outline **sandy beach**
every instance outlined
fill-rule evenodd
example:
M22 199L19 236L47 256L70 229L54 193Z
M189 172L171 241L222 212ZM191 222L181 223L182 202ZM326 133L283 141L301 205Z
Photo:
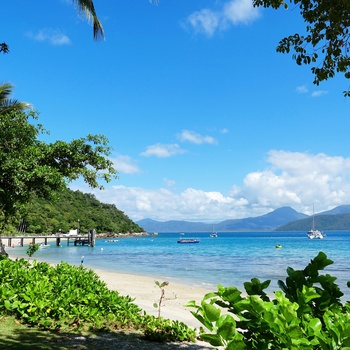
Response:
M147 276L114 272L98 269L93 269L98 275L107 285L111 290L116 290L122 295L133 297L135 303L149 314L158 316L158 309L153 306L154 303L159 303L161 292L160 288L155 284L155 279L151 277ZM160 315L165 318L183 322L190 327L198 329L201 323L191 314L190 309L184 306L188 301L195 300L199 303L205 294L211 291L206 289L177 283L170 282L165 288L165 297L162 303ZM175 349L183 348L189 350L208 350L214 348L207 343L197 340L197 343L169 343L153 344L149 342L133 344L126 343L125 348L130 349ZM3 239L6 251L11 259L15 259L20 256L16 255L19 240L13 239L9 247L7 239ZM24 247L28 246L30 242L29 238L24 240ZM44 240L38 239L34 242L39 244ZM34 256L29 260L36 260Z
M158 309L153 307L153 303L159 303L161 292L160 288L155 284L155 280L150 277L97 270L93 270L106 282L109 288L113 290L117 290L121 295L127 295L135 299L134 303L151 315L158 316ZM204 295L212 290L190 286L183 284L179 284L170 282L168 286L164 286L165 294L161 307L161 316L165 318L181 321L191 327L198 328L200 324L190 311L194 309L186 308L184 305L191 300L195 300L199 304ZM158 281L161 283L164 281Z
M165 281L148 276L129 274L114 272L98 269L93 269L111 290L116 290L122 295L127 295L134 299L134 303L151 315L158 316L158 309L153 306L154 303L159 303L161 292L160 288L155 283L156 279L161 283ZM199 328L200 324L197 320L190 312L195 310L183 306L189 301L194 300L199 304L205 294L213 290L177 283L169 282L169 285L165 286L165 297L163 300L160 313L162 317L180 321L194 328ZM9 255L11 259L17 258L16 251L19 243L19 239L12 239L11 246L8 246L8 240L3 238L3 243L6 247L6 251ZM28 246L31 240L26 238L24 241L24 247ZM43 239L36 239L35 243L40 243L44 241ZM31 259L35 260L35 254Z

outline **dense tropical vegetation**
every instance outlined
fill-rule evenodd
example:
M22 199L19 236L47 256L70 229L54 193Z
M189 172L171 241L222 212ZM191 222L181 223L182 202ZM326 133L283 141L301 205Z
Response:
M49 329L59 331L66 329L87 330L107 330L112 331L121 329L142 331L147 339L155 341L194 341L196 332L183 323L149 315L140 309L129 296L122 296L116 291L109 290L104 282L100 280L96 273L81 266L72 266L63 262L54 267L47 263L35 261L31 264L23 259L14 261L3 257L0 261L0 315L14 315L20 322L43 329Z
M29 233L46 233L67 232L71 229L79 229L79 232L86 233L91 229L95 229L97 233L124 233L143 232L143 228L135 223L126 215L112 204L106 204L99 201L91 194L85 194L79 191L74 191L66 189L57 194L57 200L49 200L42 198L35 197L27 207L26 214L17 226L12 226L12 229L6 232L14 232L18 230Z
M41 198L51 199L66 189L69 182L81 178L92 188L103 188L101 180L107 182L116 177L116 171L113 167L113 163L108 157L111 151L106 138L102 135L92 135L66 142L59 140L53 143L46 143L40 140L40 135L46 132L42 125L37 123L38 113L31 109L25 111L29 105L8 99L12 86L4 83L0 87L0 216L1 230L11 223L18 222L26 206L34 196Z
M271 284L269 280L261 282L256 278L244 284L247 296L243 296L237 288L218 286L218 291L206 294L199 306L193 300L187 304L197 310L191 313L205 326L201 333L201 338L215 346L223 346L228 350L250 349L254 350L281 349L304 349L323 350L350 349L350 306L349 301L343 304L341 300L343 294L335 282L336 278L329 275L322 275L318 272L333 263L324 253L320 252L303 270L295 270L290 267L286 270L288 275L285 282L279 281L281 291L277 291L272 299L263 291Z

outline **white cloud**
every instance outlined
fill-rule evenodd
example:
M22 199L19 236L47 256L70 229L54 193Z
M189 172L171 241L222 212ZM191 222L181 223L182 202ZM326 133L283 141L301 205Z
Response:
M223 8L223 19L226 21L235 25L243 23L244 24L248 24L254 21L260 17L260 13L258 8L252 6L252 0L233 0L226 3Z
M208 36L212 36L215 32L219 26L220 22L220 16L219 14L214 12L207 9L202 9L204 10L197 11L189 16L187 19L187 21L193 29L195 33L202 33L207 35Z
M307 93L308 91L307 87L304 85L302 86L298 86L296 89L297 92L300 93Z
M111 159L115 168L119 173L130 174L139 173L140 171L139 167L138 166L129 156L119 155L116 157Z
M313 154L272 150L267 155L267 167L262 170L249 173L244 177L241 187L234 183L229 194L212 191L204 191L200 189L188 188L177 194L175 188L148 189L139 187L113 186L103 191L93 191L97 198L105 203L113 203L135 221L144 218L150 218L161 221L174 220L180 220L210 222L219 222L224 220L258 216L284 206L290 206L296 210L308 214L312 214L312 207L314 202L316 212L327 210L343 204L350 204L350 158L329 156L325 154ZM173 182L163 179L168 185Z
M240 190L234 189L234 196L239 196L245 198L250 205L255 205L268 208L277 208L283 206L291 206L297 210L310 214L311 204L315 203L316 208L320 211L329 209L341 204L350 203L350 159L341 157L331 157L324 154L312 155L305 153L278 151L270 151L268 155L269 168L262 171L250 173L245 177L243 186Z
M207 192L190 188L178 194L166 189L151 190L142 188L133 188L122 186L114 186L106 191L95 192L96 197L103 202L113 203L135 221L144 218L151 218L162 221L171 220L180 220L205 221L209 218L222 217L222 210L227 214L231 207L235 207L235 199L228 197L224 197L220 192Z
M28 32L27 35L30 38L35 41L42 42L48 42L52 45L56 46L69 45L71 44L71 41L69 37L61 32L60 30L56 29L49 28L45 28L43 29L42 29L36 33Z
M328 91L323 90L320 90L312 92L311 96L314 97L318 97L328 94Z
M147 147L146 151L141 153L141 155L146 157L155 156L161 158L166 158L174 156L180 154L186 153L186 150L182 149L179 145L175 144L158 144L160 143L153 145Z
M222 8L217 11L215 11L208 9L202 9L191 14L187 19L187 24L193 29L195 33L201 33L210 37L214 35L216 31L227 29L233 25L248 24L254 21L260 17L260 10L252 5L252 0L230 0L224 4Z
M209 136L203 136L193 131L185 130L180 133L177 135L178 139L182 142L188 142L196 144L214 144L217 142L216 141L213 137Z

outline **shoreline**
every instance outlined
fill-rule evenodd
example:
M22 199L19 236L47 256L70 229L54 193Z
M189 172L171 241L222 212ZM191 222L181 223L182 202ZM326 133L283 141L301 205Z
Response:
M154 303L159 303L161 294L161 290L154 281L165 282L157 277L153 277L148 275L124 273L105 270L96 268L85 267L92 270L98 275L100 279L106 283L109 289L118 291L120 295L132 297L134 303L149 314L154 316L158 316L158 308L153 307ZM199 328L202 324L190 313L196 309L184 307L184 305L194 299L199 305L205 294L212 292L216 289L194 286L179 282L166 281L170 284L164 287L165 295L160 310L160 316L165 318L182 322L192 328ZM13 239L12 247L5 245L6 252L9 254L9 259L23 258L22 254L16 254L19 240ZM48 261L36 259L35 254L29 259L46 262ZM29 245L30 239L26 239L23 246ZM36 243L43 241L38 239Z

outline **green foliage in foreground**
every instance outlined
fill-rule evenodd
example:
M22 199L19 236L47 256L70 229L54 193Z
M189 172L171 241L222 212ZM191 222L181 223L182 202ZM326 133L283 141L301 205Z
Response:
M143 331L147 339L159 341L194 341L196 332L183 323L162 318L157 318L147 314L138 307L129 296L122 296L116 291L109 290L106 285L93 271L80 266L76 267L63 262L54 267L47 263L34 261L32 265L27 261L23 259L15 261L3 258L0 262L0 313L9 315L13 315L23 323L47 329L64 329L68 328L98 330L134 329Z
M29 257L31 257L39 248L39 244L31 244L33 243L29 244L29 246L26 252Z
M286 270L288 275L285 282L279 280L279 285L282 291L275 292L275 298L270 300L264 291L269 286L270 281L261 282L255 278L245 283L246 297L242 297L240 291L234 287L225 288L219 284L217 292L207 293L199 306L192 300L187 306L195 307L198 311L192 313L203 325L206 330L201 328L201 339L215 346L224 346L227 350L254 349L258 350L277 349L312 349L333 350L337 349L350 350L350 306L347 301L344 306L340 300L343 294L335 283L336 278L329 275L320 275L318 272L334 262L321 252L308 264L304 270L295 270L290 267ZM229 313L224 313L225 309Z

